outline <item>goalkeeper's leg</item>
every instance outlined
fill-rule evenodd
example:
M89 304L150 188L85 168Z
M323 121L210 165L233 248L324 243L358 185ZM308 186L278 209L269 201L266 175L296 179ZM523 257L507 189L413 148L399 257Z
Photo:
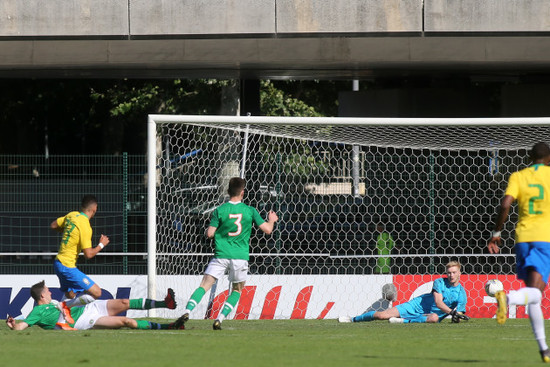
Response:
M400 317L400 311L395 307L382 311L370 311L352 318L352 322L361 322L379 320L388 320L392 318Z
M422 323L433 322L432 320L428 321L428 316L426 315L420 315L418 316L413 318L409 318L405 319L405 323ZM436 318L437 320L437 315Z

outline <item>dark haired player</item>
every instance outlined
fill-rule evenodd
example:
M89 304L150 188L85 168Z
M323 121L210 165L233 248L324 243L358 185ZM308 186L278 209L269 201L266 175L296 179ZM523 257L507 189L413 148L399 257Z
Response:
M190 312L199 304L204 295L227 270L229 274L229 280L232 284L232 291L213 325L213 330L221 330L221 324L227 315L236 307L245 284L248 272L249 247L252 225L256 224L264 233L271 234L278 217L274 211L269 212L267 222L261 217L256 209L242 203L245 187L245 180L238 177L232 177L229 182L228 193L230 197L229 202L223 204L214 210L206 235L215 241L215 253L208 265L200 285L194 292L188 302L184 314L174 323L178 327L188 321Z
M82 251L86 259L91 259L105 247L109 242L109 238L102 234L98 246L92 247L92 229L90 224L90 220L96 214L98 206L98 202L96 197L92 195L86 195L82 198L80 211L74 211L56 219L50 225L51 229L55 230L62 233L61 241L58 253L54 262L54 269L56 274L59 279L61 291L65 292L66 302L67 306L78 305L83 305L93 301L101 296L101 288L90 278L76 267L78 256Z
M496 319L499 324L504 324L507 318L508 305L527 305L529 315L534 335L537 341L543 362L550 363L550 352L546 342L544 320L541 305L542 297L550 272L550 166L550 148L546 143L540 142L533 146L530 155L532 165L514 173L510 176L505 194L498 211L492 236L488 243L488 251L493 254L500 252L501 236L501 231L508 216L510 208L513 202L517 200L519 217L515 230L515 245L517 277L525 282L526 286L516 291L510 291L507 295L503 290L494 294L498 304Z

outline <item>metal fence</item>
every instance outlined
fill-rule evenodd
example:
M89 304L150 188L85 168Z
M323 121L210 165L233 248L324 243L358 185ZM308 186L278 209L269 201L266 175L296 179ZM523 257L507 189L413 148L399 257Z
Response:
M97 244L101 233L110 237L110 244L95 259L87 260L79 259L79 268L89 274L145 274L147 269L145 256L146 250L146 157L142 155L129 155L125 153L119 156L87 155L38 156L28 155L0 155L0 274L49 274L53 272L52 264L59 245L60 235L48 227L55 218L74 210L79 210L81 197L86 194L96 195L99 202L97 215L91 220L93 231L92 244Z

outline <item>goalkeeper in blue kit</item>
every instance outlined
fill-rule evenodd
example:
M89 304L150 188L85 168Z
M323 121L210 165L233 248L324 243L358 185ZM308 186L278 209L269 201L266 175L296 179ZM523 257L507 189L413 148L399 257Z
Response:
M215 283L227 270L229 280L232 285L232 290L213 325L213 330L221 330L221 324L227 315L236 307L245 284L248 272L249 250L249 242L253 224L257 225L264 233L271 234L278 217L272 210L268 214L268 220L264 221L256 209L243 203L245 187L245 179L234 177L230 179L228 188L229 202L222 204L213 212L206 235L210 239L215 239L215 253L208 265L200 285L191 296L182 315L175 323L175 327L180 327L189 319L189 315Z
M469 320L469 317L464 314L466 311L467 297L464 288L460 285L461 265L458 261L451 261L446 266L446 278L439 278L434 281L433 287L431 292L412 299L412 300L383 311L370 311L355 317L343 316L339 318L339 322L358 322L380 320L389 320L390 323L432 323L441 322L446 316L451 316L451 321L457 323L463 320Z

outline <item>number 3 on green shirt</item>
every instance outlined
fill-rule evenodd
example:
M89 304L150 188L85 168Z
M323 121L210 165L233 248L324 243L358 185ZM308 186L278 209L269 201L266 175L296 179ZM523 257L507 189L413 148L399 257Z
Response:
M535 211L534 206L535 201L538 200L543 200L544 198L544 189L542 185L538 184L530 184L527 186L536 188L540 191L538 196L533 196L529 198L529 214L534 214L538 215L542 214L542 211Z

